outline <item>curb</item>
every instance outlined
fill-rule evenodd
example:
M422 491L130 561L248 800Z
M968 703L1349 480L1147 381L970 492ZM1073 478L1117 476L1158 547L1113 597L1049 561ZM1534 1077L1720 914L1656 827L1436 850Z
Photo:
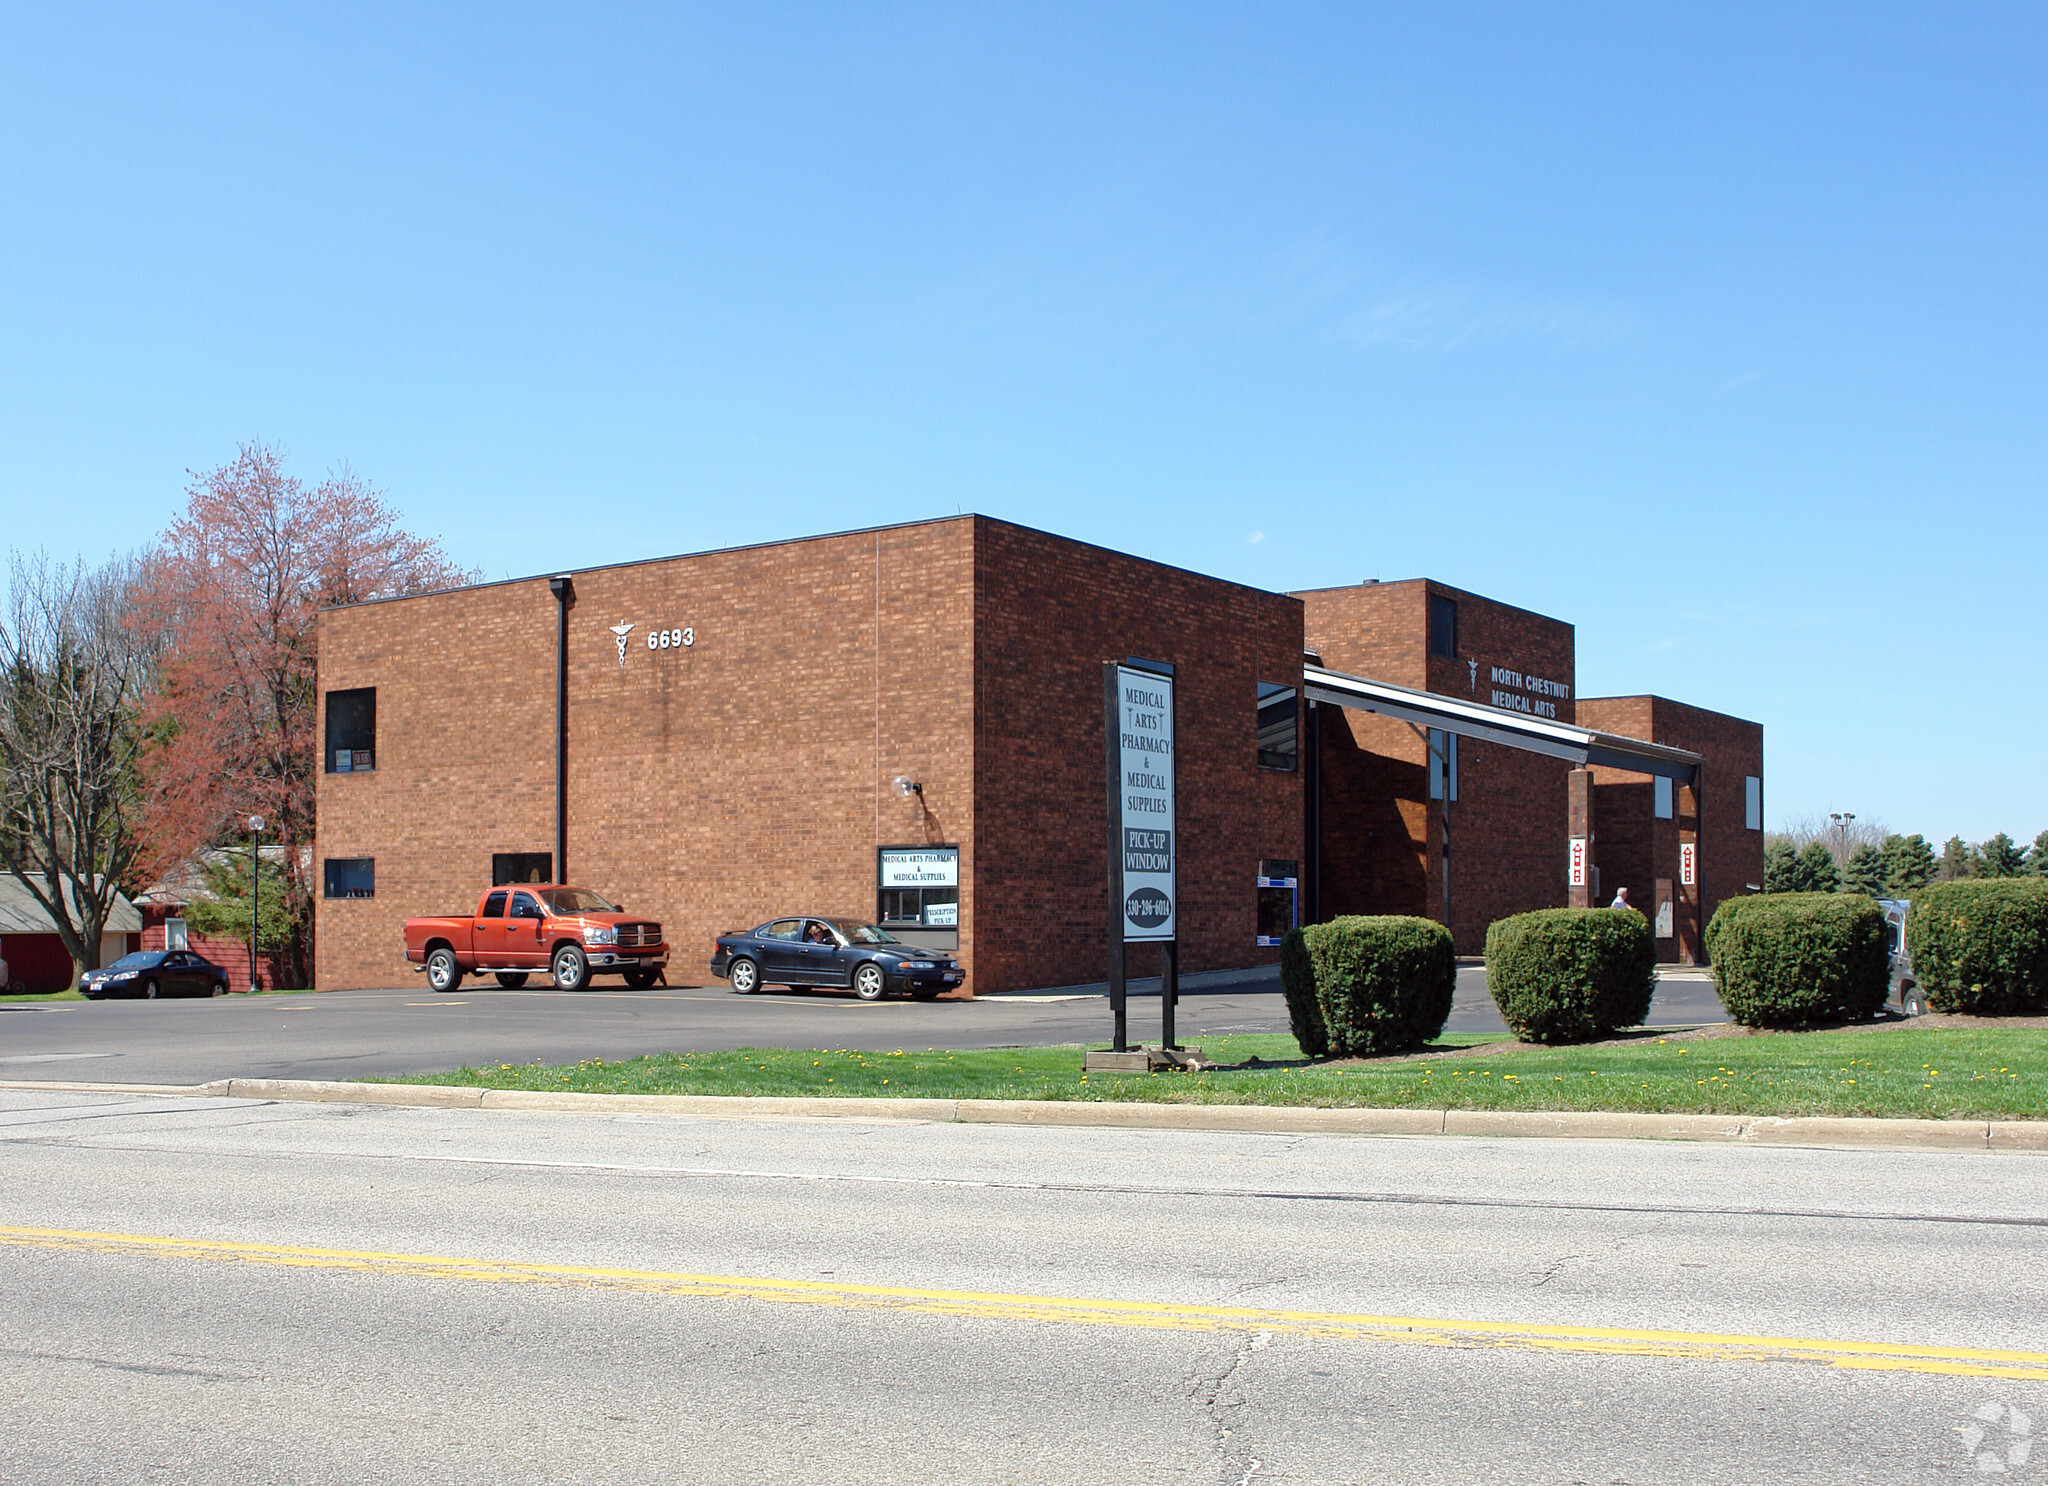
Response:
M0 1090L344 1103L381 1106L734 1119L836 1120L1175 1130L1293 1135L1416 1136L1447 1135L1498 1138L1661 1140L1801 1148L2048 1152L2048 1121L1926 1120L1818 1117L1799 1118L1559 1111L1542 1112L1044 1101L556 1093L459 1087L265 1079L228 1079L192 1086L0 1081Z

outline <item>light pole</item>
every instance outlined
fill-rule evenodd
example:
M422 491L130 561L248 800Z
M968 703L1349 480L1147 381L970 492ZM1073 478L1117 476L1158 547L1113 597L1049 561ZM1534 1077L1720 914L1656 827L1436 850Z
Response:
M1835 827L1837 843L1836 860L1838 875L1838 890L1846 886L1846 844L1847 832L1856 817L1852 812L1831 812L1830 817Z
M266 822L261 815L252 815L248 820L252 844L252 915L249 966L249 990L253 993L257 988L257 952L260 917L260 836Z

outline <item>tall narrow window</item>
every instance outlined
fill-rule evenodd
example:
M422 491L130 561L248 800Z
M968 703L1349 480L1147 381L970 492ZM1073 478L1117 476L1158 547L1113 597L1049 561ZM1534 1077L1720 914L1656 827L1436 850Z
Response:
M1262 682L1257 684L1257 761L1260 768L1289 771L1296 770L1298 759L1298 705L1296 688L1289 686Z
M329 858L324 860L324 896L329 899L354 899L374 897L374 858Z
M1751 830L1761 830L1763 825L1762 784L1760 777L1754 776L1745 776L1745 828Z
M1428 633L1429 651L1432 656L1455 657L1458 652L1457 619L1457 601L1441 595L1430 595L1428 602Z
M1667 820L1674 818L1674 781L1665 775L1653 776L1654 800L1654 814L1656 819Z
M1290 859L1260 860L1257 881L1256 918L1256 938L1258 945L1265 947L1278 946L1289 931L1298 925L1298 862Z
M1454 803L1458 800L1458 735L1431 728L1428 732L1429 774L1429 797L1433 802L1445 799L1445 784L1448 777L1448 799Z
M328 773L369 771L375 768L376 688L351 689L326 693L326 730L325 769Z

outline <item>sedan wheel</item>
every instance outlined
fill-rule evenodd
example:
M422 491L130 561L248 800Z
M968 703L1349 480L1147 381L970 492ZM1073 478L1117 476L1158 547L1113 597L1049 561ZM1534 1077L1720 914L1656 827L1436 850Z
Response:
M214 997L221 997L228 994L228 985L223 981L214 981L210 988L210 995Z
M434 950L428 957L426 974L430 987L437 992L452 992L459 988L463 973L460 965L451 949L445 947Z
M556 952L552 961L552 977L557 990L577 992L584 990L591 983L587 958L581 948L572 944L564 944Z
M742 958L732 961L729 967L728 977L734 991L740 994L752 994L760 988L758 968L752 960Z
M871 961L861 965L855 972L853 986L856 996L865 1001L875 1001L881 998L885 988L885 976L880 966Z
M158 999L160 994L158 983L154 979L144 982L140 995L144 999Z

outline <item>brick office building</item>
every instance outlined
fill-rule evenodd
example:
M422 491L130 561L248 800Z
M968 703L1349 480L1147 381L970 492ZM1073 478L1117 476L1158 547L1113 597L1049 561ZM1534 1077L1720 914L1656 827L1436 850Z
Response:
M1573 724L1594 737L1586 901L1605 904L1622 885L1655 926L1660 959L1702 963L1699 931L1722 898L1756 890L1762 872L1761 725L1656 697L1580 698L1575 693L1575 629L1566 623L1423 579L1303 592L1306 646L1313 664L1467 704L1454 715L1426 717L1427 706L1393 715L1311 702L1320 776L1310 777L1312 834L1322 845L1311 872L1309 913L1321 919L1347 913L1409 913L1442 919L1446 895L1459 953L1479 953L1488 924L1508 914L1565 903L1570 775L1577 758L1531 750L1550 741L1539 735L1496 741L1479 731L1455 732L1476 707L1505 715L1484 719L1483 732ZM1661 775L1596 762L1633 749ZM1683 846L1693 843L1694 882L1684 882ZM1448 824L1451 845L1447 895L1444 844Z
M1430 806L1426 743L1361 695L1304 709L1304 648L1320 649L1316 670L1377 677L1450 699L1502 693L1571 721L1571 628L1426 582L1285 596L1237 585L982 517L966 517L588 570L571 575L562 604L543 577L327 611L319 622L319 674L327 734L317 813L325 895L317 905L316 984L329 989L403 982L400 926L407 916L466 911L486 884L567 875L662 920L674 952L671 980L701 979L716 933L803 910L878 917L909 939L957 949L976 991L1099 980L1106 960L1102 661L1136 656L1177 665L1181 964L1184 972L1264 964L1293 897L1265 883L1300 882L1305 913L1440 911L1441 805ZM1500 728L1453 719L1467 734L1452 767L1452 920L1466 951L1499 913L1562 901L1567 761L1485 741ZM566 836L557 855L557 636L566 636ZM1429 644L1446 597L1455 605L1448 654Z

